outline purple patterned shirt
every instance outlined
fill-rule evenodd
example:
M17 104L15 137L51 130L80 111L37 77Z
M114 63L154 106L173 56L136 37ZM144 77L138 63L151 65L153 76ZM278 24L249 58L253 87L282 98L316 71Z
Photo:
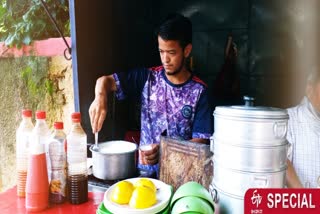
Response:
M208 100L206 89L206 85L199 79L193 75L184 84L173 84L167 78L163 66L147 69L138 69L123 73L116 73L113 75L116 81L116 95L118 99L123 99L127 97L137 98L141 100L141 132L140 145L155 143L160 143L160 135L166 131L167 136L184 140L189 140L193 138L198 138L209 139L212 134L212 112ZM138 167L147 170L158 171L158 166L148 166L139 164Z

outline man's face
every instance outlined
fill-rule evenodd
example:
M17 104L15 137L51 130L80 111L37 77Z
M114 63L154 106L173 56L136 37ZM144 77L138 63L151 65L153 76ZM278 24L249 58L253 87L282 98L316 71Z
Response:
M186 57L190 54L192 46L190 44L183 49L180 45L178 41L174 40L163 40L159 35L158 37L158 41L159 49L161 60L167 75L175 75L179 73L182 69L184 66L184 62Z

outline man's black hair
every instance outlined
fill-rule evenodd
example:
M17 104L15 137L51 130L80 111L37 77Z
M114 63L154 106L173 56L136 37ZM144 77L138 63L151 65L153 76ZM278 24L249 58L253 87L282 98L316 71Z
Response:
M179 41L180 44L182 48L185 48L188 44L192 43L192 24L190 20L184 16L180 14L176 13L172 13L174 14L169 14L166 18L160 25L156 33L158 37L159 36L164 40L174 40Z

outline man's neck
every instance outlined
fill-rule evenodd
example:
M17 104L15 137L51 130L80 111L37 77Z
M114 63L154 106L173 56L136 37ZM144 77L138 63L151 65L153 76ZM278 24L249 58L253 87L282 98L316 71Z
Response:
M191 77L191 72L184 67L183 67L181 71L178 73L174 75L169 75L165 74L168 80L172 83L177 85L178 84L182 84L186 82L188 79L189 81L190 75Z

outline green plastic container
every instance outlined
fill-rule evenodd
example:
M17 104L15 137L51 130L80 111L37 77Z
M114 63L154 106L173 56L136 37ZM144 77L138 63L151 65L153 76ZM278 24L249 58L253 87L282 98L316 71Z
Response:
M211 205L208 201L199 197L191 196L185 196L187 197L180 198L175 202L171 210L171 214L185 214L189 213L189 214L193 213L206 214L214 214L214 211Z
M174 203L178 201L181 198L189 196L192 196L204 199L205 200L210 204L214 212L214 203L211 195L205 187L198 183L193 181L189 182L188 182L180 186L174 194L170 203L171 208L173 207Z

